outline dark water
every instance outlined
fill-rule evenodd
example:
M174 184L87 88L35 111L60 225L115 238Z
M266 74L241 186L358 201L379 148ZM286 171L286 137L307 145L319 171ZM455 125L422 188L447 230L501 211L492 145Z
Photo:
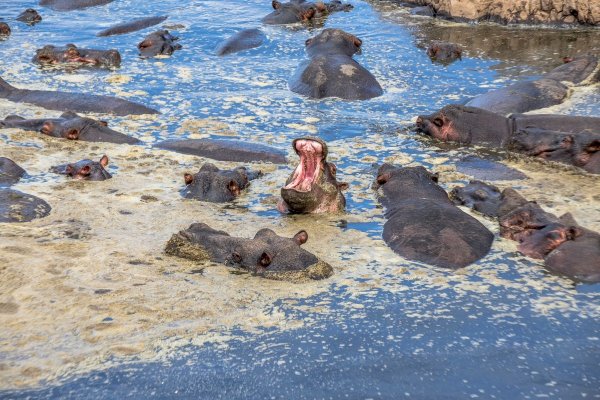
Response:
M287 79L304 56L303 43L321 28L263 27L269 41L260 48L222 59L212 54L218 43L240 29L260 26L260 18L271 10L269 1L160 1L122 0L100 7L63 14L40 8L44 21L32 28L12 21L13 36L0 44L0 76L19 87L42 82L49 88L113 95L105 80L116 72L83 70L72 72L41 70L29 62L35 49L47 44L63 45L72 42L82 47L120 49L124 63L118 73L132 78L118 87L135 100L162 111L160 118L144 121L132 135L150 135L151 140L182 137L178 129L185 119L210 117L228 124L245 140L268 144L287 150L292 138L314 133L327 141L343 179L359 189L348 193L348 212L353 220L337 222L341 241L346 230L365 231L372 240L380 240L382 219L375 196L363 196L372 178L372 163L389 158L427 166L450 165L460 154L449 155L409 132L415 117L517 80L535 76L560 64L561 56L600 51L600 30L575 31L447 24L406 16L405 10L391 3L355 1L353 12L333 14L324 25L347 30L363 40L363 52L355 58L376 75L386 94L366 102L314 101L297 96L287 89ZM66 375L60 382L46 382L42 388L0 392L1 398L250 398L451 399L600 398L600 286L574 285L570 281L546 275L539 265L495 244L493 252L462 275L421 266L422 276L409 273L415 264L397 260L409 270L392 274L379 252L366 262L367 274L348 281L333 281L327 293L303 299L281 299L263 312L283 311L289 321L303 321L303 327L283 330L265 328L253 333L234 329L233 338L225 343L190 346L172 352L166 360L154 363L131 360L121 365L81 376ZM169 14L167 22L184 47L170 58L140 60L135 46L151 29L123 36L96 38L95 33L116 22L139 16ZM466 47L466 58L447 67L431 64L420 46L434 39L452 40ZM599 115L598 87L564 108L571 114ZM38 2L0 0L2 14L6 20ZM282 218L276 211L258 207L265 196L256 193L245 207L268 220ZM584 205L597 210L588 216L593 224L600 227L600 205ZM356 254L348 252L337 261L341 266ZM6 104L0 109L2 118L13 112ZM368 247L355 252L370 255Z

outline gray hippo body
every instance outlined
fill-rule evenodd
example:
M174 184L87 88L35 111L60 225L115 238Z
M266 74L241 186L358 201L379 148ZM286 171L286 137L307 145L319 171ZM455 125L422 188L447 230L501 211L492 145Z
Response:
M437 178L422 167L412 167L402 168L384 164L379 169L374 187L382 189L383 195L381 201L385 208L387 220L384 225L383 239L394 252L408 259L446 268L455 269L467 266L483 257L489 252L494 235L474 218L454 206L443 189L436 183Z
M185 154L189 154L221 161L248 162L255 162L259 161L280 164L286 163L285 153L277 149L267 146L254 143L231 140L201 139L186 139L184 140L169 140L158 143L156 147L163 149Z
M0 98L4 98L12 102L33 104L50 110L84 112L109 113L121 116L147 114L159 114L157 110L126 100L109 96L91 95L89 94L54 91L19 89L12 86L0 77Z
M39 22L43 20L42 19L41 15L34 9L30 8L28 9L27 9L17 16L16 20L23 22L29 25L34 25Z
M51 172L66 175L74 179L80 180L101 181L112 178L112 175L104 169L108 164L108 158L105 154L98 162L87 159L72 163L55 166L51 167Z
M352 55L359 51L362 44L361 40L354 36L338 29L324 29L320 34L306 41L306 50L310 59L300 64L287 84L292 91L311 98L319 99L329 97L336 97L347 100L364 100L382 95L383 91L376 79L372 74L353 59Z
M115 0L41 0L39 4L57 11L69 11L91 7L103 5L108 4Z
M581 56L570 62L554 69L537 80L516 83L505 88L490 91L478 96L466 103L467 106L476 107L504 115L515 113L521 113L562 103L568 97L569 91L567 84L579 84L585 81L594 82L598 81L598 59L594 56Z
M0 188L0 222L16 223L27 222L37 218L42 218L49 214L51 210L50 205L46 202L38 197L15 190L7 188Z
M248 187L250 181L262 176L262 171L255 172L243 167L239 167L232 170L221 170L212 164L206 163L200 168L199 172L193 175L188 173L184 174L184 179L186 186L182 191L182 195L187 198L211 202L228 202L233 200L241 194L242 190Z
M11 159L4 157L0 157L0 186L9 186L13 184L18 182L25 174L26 176L26 171L13 161Z
M260 229L252 239L233 237L223 231L218 231L203 223L196 223L172 236L167 244L165 253L199 262L212 261L248 271L255 275L270 279L298 282L323 279L329 277L334 273L330 265L320 260L316 256L300 247L309 239L306 231L300 231L292 239L279 236L273 231L269 229Z
M220 56L231 54L261 46L267 37L258 29L245 29L235 34L217 46L215 53Z
M96 36L101 37L111 36L124 34L140 30L153 26L165 21L169 16L154 16L152 17L142 18L127 22L118 24L110 27L96 34Z
M71 69L74 65L104 68L116 68L120 67L121 61L121 57L118 51L113 49L105 50L88 49L78 48L74 44L69 44L64 47L59 47L48 45L40 49L36 50L36 54L31 61L42 66L53 66L63 64L68 64Z
M180 39L172 35L166 30L160 30L150 34L144 38L144 40L138 44L139 55L143 58L148 58L163 55L172 55L177 50L183 49L181 44L174 43Z
M108 128L107 123L90 118L82 117L72 112L65 112L58 118L32 119L27 119L17 116L9 116L0 122L0 129L7 128L15 128L32 131L36 131L49 136L71 140L78 140L96 142L108 142L120 144L139 144L139 140Z

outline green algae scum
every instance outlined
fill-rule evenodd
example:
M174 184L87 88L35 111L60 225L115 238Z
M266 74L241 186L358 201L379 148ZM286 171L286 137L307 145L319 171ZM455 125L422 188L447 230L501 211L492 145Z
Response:
M466 155L497 161L520 172L513 180L493 181L501 190L510 187L556 216L569 212L585 228L600 232L600 178L575 167L484 148L444 145L414 132L416 117L520 81L536 79L561 64L563 56L600 55L600 31L597 27L507 26L450 22L410 15L409 9L393 1L352 1L353 10L332 13L319 23L277 26L260 23L273 9L270 1L162 1L116 0L99 6L70 11L42 7L37 0L0 0L3 22L10 25L11 35L0 39L0 77L18 89L67 92L116 97L140 104L161 114L79 113L139 141L135 144L67 140L17 128L0 129L0 156L12 159L28 172L16 185L1 188L4 198L16 190L39 217L30 221L0 222L0 398L99 399L135 398L244 399L466 399L600 398L600 284L583 284L546 272L542 262L519 254L516 243L499 237L498 221L460 207L495 234L490 253L467 267L449 270L407 260L394 253L382 239L385 212L372 185L379 165L420 166L439 174L439 184L447 191L472 179L456 167ZM305 42L327 28L341 29L361 39L361 51L352 57L378 80L384 95L367 100L310 99L289 90L288 80L306 57ZM287 239L304 229L310 238L301 246L319 261L300 273L263 277L210 260L207 250L188 243L176 234L198 221L234 237L251 238L264 227ZM338 182L348 182L345 212L283 215L277 209L281 189L300 161L290 145L295 138L320 137L327 145L327 161L336 165ZM209 162L224 170L244 166L264 173L230 203L212 203L183 198L184 174ZM157 148L155 143L178 139L224 139L269 146L287 155L284 163L219 161ZM122 57L119 69L32 64L36 50L50 44L61 48L71 43L82 49L117 49ZM600 85L570 85L567 101L536 112L600 117ZM49 171L50 167L84 159L99 160L106 153L111 179L95 182L76 180ZM170 56L140 58L137 46L149 33L167 29L182 47ZM260 46L224 56L216 55L217 46L241 30L258 28L266 36ZM0 97L0 121L12 114L29 119L58 118L62 113ZM457 43L462 49L462 59L447 65L432 63L425 50L433 40ZM103 29L145 17L166 15L167 19L143 30L112 36L97 36ZM35 8L44 18L33 26L14 20L26 8ZM2 216L13 214L0 203Z

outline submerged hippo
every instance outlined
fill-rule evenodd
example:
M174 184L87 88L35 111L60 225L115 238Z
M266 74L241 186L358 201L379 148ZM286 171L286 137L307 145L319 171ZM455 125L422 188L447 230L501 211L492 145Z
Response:
M4 157L0 157L0 186L9 185L16 183L25 175L26 175L26 171L13 161L11 159Z
M329 277L334 273L332 267L301 247L308 239L308 234L304 231L300 231L292 238L279 237L274 231L265 228L258 231L252 239L233 237L223 231L218 231L203 223L194 223L187 229L173 235L167 244L165 253L199 262L211 261L246 270L256 275L271 279L298 282L323 279Z
M78 64L81 66L88 66L104 68L116 68L120 67L121 61L121 57L118 51L113 49L109 50L104 50L84 49L78 48L73 44L68 44L64 47L57 47L50 45L44 46L43 48L36 50L36 54L31 61L44 66L62 64L68 63L71 66Z
M75 93L54 91L19 89L12 86L0 77L0 98L4 98L13 102L33 104L50 110L82 112L113 113L120 116L146 114L159 114L157 110L126 100L109 96L103 96L79 93Z
M40 0L40 5L45 6L57 11L68 11L86 8L96 6L108 4L115 0Z
M443 141L457 142L463 144L478 144L507 149L541 158L575 165L593 173L600 173L597 164L600 135L600 118L590 117L538 114L534 115L515 114L506 117L478 108L459 105L448 105L434 114L419 116L416 121L417 129L421 132Z
M112 175L107 171L105 169L109 162L108 157L105 155L97 162L87 159L72 163L55 166L50 169L53 172L59 174L67 175L75 179L80 180L101 181L112 178Z
M266 37L259 29L245 29L235 34L217 46L215 53L219 56L235 53L241 51L258 47L265 41Z
M485 256L489 252L494 235L473 217L465 213L452 204L446 192L437 183L437 175L432 174L422 167L396 167L385 163L378 169L378 175L374 184L375 189L381 188L383 193L381 201L385 208L387 220L384 225L383 238L387 245L396 253L408 259L446 268L456 269L467 266Z
M49 214L51 210L50 205L42 199L19 191L7 188L0 188L0 222L16 223L27 222L37 218L42 218Z
M426 51L427 54L433 62L436 62L442 64L447 65L457 60L460 60L462 55L462 49L457 44L440 41L433 41L429 46Z
M288 179L285 186L281 190L281 199L278 204L278 208L281 212L300 213L312 213L339 212L344 210L346 202L342 191L348 187L348 183L336 181L336 166L332 163L327 162L327 145L320 138L308 137L293 140L292 146L300 158L300 162Z
M3 22L0 22L0 40L3 40L7 38L11 34L11 30L9 25Z
M166 30L160 30L150 34L144 38L144 40L138 44L139 55L143 58L148 58L160 55L169 55L173 54L175 50L179 50L183 47L179 44L174 42L180 39L172 35Z
M119 35L128 33L144 29L148 27L156 25L166 20L169 16L154 16L151 17L136 19L132 21L118 24L110 27L96 34L96 36L101 37Z
M250 181L262 176L262 171L255 172L243 167L239 167L232 170L221 170L211 163L206 163L200 168L199 172L194 175L187 173L184 176L186 186L182 193L185 198L191 198L203 201L216 202L228 202L233 200L240 195L242 190L248 186Z
M497 89L478 96L468 102L467 106L482 108L500 114L521 113L562 103L567 98L569 93L568 86L562 83L579 84L585 81L596 82L599 78L597 57L589 55L576 58L571 62L560 66L536 80L520 82L501 89Z
M500 236L519 242L517 249L523 254L532 258L545 260L545 266L549 271L575 279L587 282L600 282L600 234L579 226L569 213L559 217L545 211L535 202L528 201L511 188L506 189L498 196L499 191L496 187L479 182L471 182L467 187L454 189L453 193L457 202L469 206L473 204L487 215L497 217L500 225Z
M30 8L22 12L16 19L29 25L34 25L42 20L42 19L41 15L34 9Z
M122 144L138 144L139 140L110 129L105 121L100 121L90 118L82 117L72 112L65 112L58 118L32 119L25 119L21 117L12 115L7 117L2 121L0 121L0 129L5 128L15 128L32 131L37 131L45 135L72 140L78 140L96 142L108 142Z
M338 0L334 0L328 3L320 2L313 2L302 0L292 0L286 3L282 3L277 0L272 0L272 6L274 11L263 18L262 21L265 24L278 25L312 21L317 18L321 18L333 12L344 11L349 11L354 7L350 4L345 4Z
M355 36L338 29L324 29L320 34L306 41L306 51L310 59L301 63L288 83L292 91L309 97L318 99L328 97L337 97L348 100L364 100L382 95L383 91L376 79L371 73L355 61L351 56L360 50L362 41Z

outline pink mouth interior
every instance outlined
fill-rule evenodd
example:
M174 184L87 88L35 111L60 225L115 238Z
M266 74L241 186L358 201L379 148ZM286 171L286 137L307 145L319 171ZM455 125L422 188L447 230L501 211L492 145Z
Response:
M293 174L292 182L285 186L284 189L293 189L302 192L307 192L311 190L313 182L317 178L321 168L321 163L323 152L323 148L320 143L312 140L303 139L296 141L295 148L300 157L300 162Z

